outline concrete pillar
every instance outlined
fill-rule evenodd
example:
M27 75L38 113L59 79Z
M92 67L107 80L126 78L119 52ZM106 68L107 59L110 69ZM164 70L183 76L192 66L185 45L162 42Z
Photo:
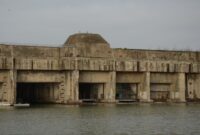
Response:
M70 96L70 72L68 71L64 71L63 75L64 74L65 74L64 87L64 94L65 92L64 97L64 102L67 103L71 101L69 100L72 100Z
M194 85L195 83L193 79L191 79L195 77L196 78L193 73L193 76L192 74L188 74L187 77L187 82L186 80L187 84L186 83L187 87L187 97L185 98L188 98L190 100L194 100L194 94L195 90L194 92L195 86Z
M180 102L185 102L186 101L185 98L185 92L186 88L185 79L185 73L177 73L177 92L176 96Z
M15 66L14 63L15 65L14 59L13 55L14 56L13 46L12 45L11 51L12 65L12 67L10 71L9 72L9 78L8 76L10 85L8 94L10 95L9 98L9 102L11 105L16 103L17 93L17 70L15 70Z
M78 70L74 70L73 72L72 70L72 77L71 75L72 79L71 85L72 91L72 93L74 102L78 102L79 100L79 71Z
M141 88L143 88L139 90L139 100L142 102L150 102L151 101L150 98L150 72L144 72L143 80L141 86L142 84Z
M8 80L9 78L8 83L8 88L7 86L8 90L8 101L10 105L11 103L11 105L15 103L16 103L16 83L17 83L16 79L17 71L15 70L11 70L9 71L9 75Z
M64 103L78 103L79 101L79 72L78 70L75 70L71 71L65 71L64 75L65 73L64 88L64 95L65 93L64 99Z
M113 71L109 73L109 81L105 84L105 88L104 93L105 102L115 102L115 98L116 88L116 73L117 72Z
M64 99L65 97L64 102L67 103L78 103L79 101L79 72L78 70L75 70L71 71L66 71L65 74L65 94Z

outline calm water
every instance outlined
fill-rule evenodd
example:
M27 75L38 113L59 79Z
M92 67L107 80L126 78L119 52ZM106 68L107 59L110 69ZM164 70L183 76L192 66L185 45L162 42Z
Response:
M147 134L157 134L155 135L166 134L179 135L183 134L187 135L192 134L200 135L200 104L143 104L121 105L110 105L87 105L77 106L55 105L35 105L29 108L24 108L0 107L0 135L39 135L37 134L46 135L113 135L130 135L134 134L138 135Z

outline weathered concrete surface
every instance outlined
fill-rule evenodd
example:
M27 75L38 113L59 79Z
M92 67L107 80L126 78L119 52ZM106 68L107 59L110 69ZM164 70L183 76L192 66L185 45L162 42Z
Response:
M186 93L186 99L188 99L190 101L200 101L200 74L195 74L191 73L193 74L186 74L186 81L187 79L186 83L187 81L186 88L187 86Z
M145 50L127 49L112 49L106 40L97 34L80 33L78 34L71 35L62 47L23 46L17 45L0 45L0 103L6 103L13 104L17 102L20 94L22 99L28 99L30 95L31 101L41 102L64 103L79 103L83 101L79 97L79 84L82 83L91 84L91 89L95 89L98 91L97 95L99 102L117 102L116 97L116 84L126 84L133 88L137 93L137 99L141 102L164 101L175 102L196 101L200 101L200 52L184 51ZM86 91L85 96L88 97L87 92ZM33 89L32 87L39 87ZM25 91L27 88L29 92Z

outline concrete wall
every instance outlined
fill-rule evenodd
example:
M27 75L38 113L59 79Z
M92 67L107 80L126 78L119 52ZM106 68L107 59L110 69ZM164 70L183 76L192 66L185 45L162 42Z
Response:
M29 46L13 46L13 56L17 58L50 58L55 57L53 58L58 58L60 54L60 48L49 47L45 47Z
M6 70L1 70L0 73L0 83L1 87L0 98L1 102L13 103L14 97L14 87L13 82L14 84L13 76L14 76L12 71Z
M17 82L29 83L34 82L60 82L62 81L62 73L58 71L18 71L17 74Z
M115 58L123 58L128 59L126 58L131 58L135 60L146 60L163 61L186 61L191 62L200 61L200 52L182 51L174 51L156 50L148 50L130 49L113 49L113 53Z
M187 86L186 95L186 99L188 99L190 101L200 101L200 74L187 74Z

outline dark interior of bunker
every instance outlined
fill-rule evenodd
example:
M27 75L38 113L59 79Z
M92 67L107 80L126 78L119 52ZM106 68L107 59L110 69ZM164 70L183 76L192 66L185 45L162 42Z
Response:
M132 102L137 101L137 84L125 83L117 83L116 88L116 99L120 102L130 102L128 101Z
M19 103L49 103L54 102L55 99L56 101L57 94L55 89L59 86L58 85L57 83L17 83L17 91L16 102Z
M104 85L100 83L79 83L79 99L83 101L84 102L97 102L103 99L104 97Z

